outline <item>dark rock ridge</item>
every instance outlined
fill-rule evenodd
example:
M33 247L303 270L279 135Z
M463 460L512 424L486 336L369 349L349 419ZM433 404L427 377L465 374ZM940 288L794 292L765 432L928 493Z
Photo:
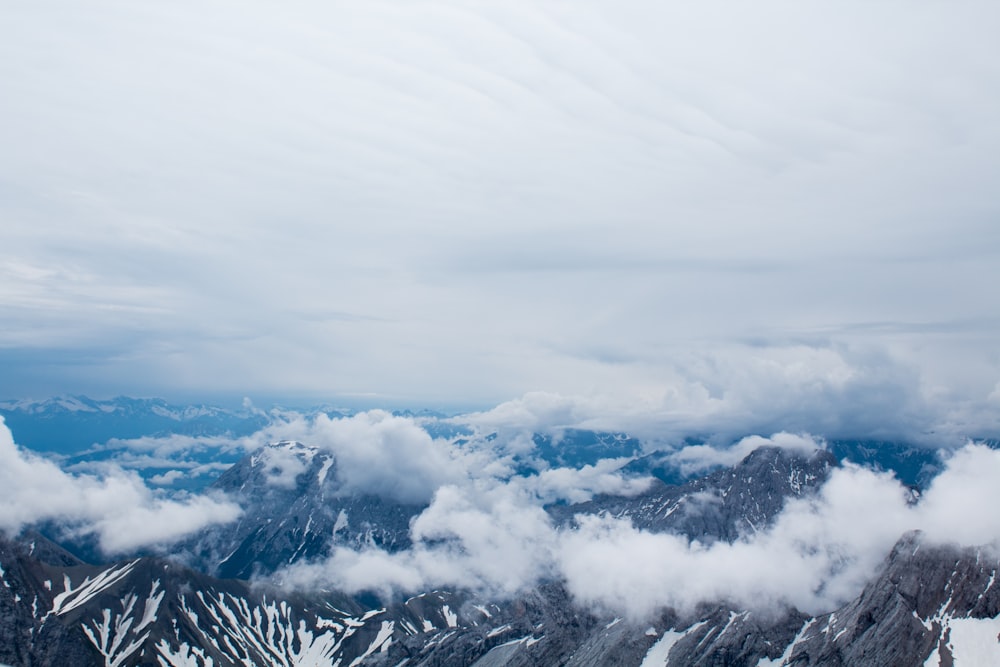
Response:
M931 667L958 665L1000 665L1000 588L995 583L1000 562L995 548L960 548L932 543L916 532L903 537L894 547L881 574L867 586L859 598L833 613L812 619L805 624L795 642L786 649L786 664L798 666L841 666L867 664L893 666L925 664Z
M401 503L378 495L346 495L337 476L336 462L333 454L296 442L287 441L273 444L243 459L221 475L211 488L226 493L245 509L242 518L232 524L208 529L179 546L189 554L191 564L202 571L225 578L248 578L272 573L281 567L298 561L326 557L334 546L372 546L394 551L410 546L409 523L425 506ZM301 470L296 474L283 473L284 467Z
M765 615L709 604L683 616L667 609L658 618L639 624L577 607L558 581L544 585L510 600L488 601L467 593L432 591L383 607L373 607L336 592L316 591L305 594L209 577L160 558L143 558L102 566L45 564L33 555L29 544L0 539L0 662L12 665L136 666L141 665L220 667L251 664L260 666L373 665L476 665L480 667L547 665L744 665L761 667L831 665L993 665L1000 654L1000 592L994 584L1000 560L994 551L934 545L915 534L903 537L887 558L883 569L857 599L834 612L811 618L789 608Z
M245 458L225 472L211 487L238 501L245 511L242 518L228 525L207 529L178 547L194 568L226 579L268 575L291 563L325 558L335 546L382 548L391 552L410 547L409 524L425 507L375 495L347 495L339 479L333 454L291 441L275 443ZM603 513L632 520L637 527L658 532L675 532L700 541L729 540L768 527L788 498L810 493L823 484L836 461L824 450L807 457L769 446L756 450L732 469L724 469L681 485L667 485L655 479L651 489L636 497L599 496L590 502L548 508L556 523L568 523L576 514Z
M60 566L46 564L33 557L25 543L0 539L0 664L43 666L214 665L301 665L348 664L361 656L380 651L392 635L393 621L385 621L385 609L365 609L348 597L332 593L309 597L248 584L244 581L214 579L162 559L141 558L100 567L86 565Z
M787 499L815 492L827 479L832 468L837 467L836 459L828 452L819 449L809 456L774 447L762 447L755 450L734 467L716 471L704 477L679 485L668 485L656 479L649 490L635 497L597 496L591 501L574 505L549 508L556 521L567 522L573 515L605 513L613 517L630 519L636 527L655 532L672 532L705 542L720 540L731 542L738 538L767 528L781 511Z

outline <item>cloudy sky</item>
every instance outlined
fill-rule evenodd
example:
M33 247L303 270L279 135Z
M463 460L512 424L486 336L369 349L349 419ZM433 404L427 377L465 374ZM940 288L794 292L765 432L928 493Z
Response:
M72 393L180 396L287 396L486 408L508 400L515 412L535 400L650 413L694 421L769 412L759 430L835 431L847 422L972 435L996 431L1000 400L1000 206L996 186L1000 165L1000 7L986 2L659 3L642 0L282 2L73 2L42 0L0 8L0 394L4 398Z

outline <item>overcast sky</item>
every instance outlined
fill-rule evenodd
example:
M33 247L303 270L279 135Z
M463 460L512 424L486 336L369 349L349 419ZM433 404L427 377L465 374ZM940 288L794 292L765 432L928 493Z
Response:
M803 428L829 411L970 434L996 430L1000 400L1000 40L1000 5L990 2L663 3L642 0L350 2L67 2L39 0L0 7L0 394L4 398L72 393L182 396L241 395L487 407L534 392L679 417L750 414L772 405L773 429Z

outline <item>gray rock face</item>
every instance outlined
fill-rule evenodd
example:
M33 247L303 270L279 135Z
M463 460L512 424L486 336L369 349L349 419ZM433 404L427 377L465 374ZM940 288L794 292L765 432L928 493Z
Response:
M996 664L1000 651L1000 591L995 584L1000 559L994 549L963 549L930 543L919 534L910 534L899 541L887 559L884 571L867 586L859 598L836 612L811 620L791 649L785 665L909 665Z
M636 623L576 607L561 586L551 583L515 600L493 605L490 619L460 617L459 627L427 637L414 636L391 646L386 655L384 664L431 665L475 665L479 667L526 667L537 665L611 666L616 665L636 667L650 657L650 664L664 665L667 659L674 665L756 665L760 659L780 658L783 650L795 637L805 617L792 611L773 617L758 616L721 607L707 606L684 617L668 610L652 622Z
M250 665L272 666L345 664L382 650L392 639L394 624L383 609L366 609L346 596L328 592L320 596L304 596L235 580L216 580L162 559L142 558L101 567L83 565L67 567L45 564L30 556L24 545L0 539L0 639L0 663L31 666L182 665L194 667Z
M388 650L388 659L407 658L407 665L437 665L520 666L545 664L638 666L643 664L668 665L790 667L868 665L905 666L921 665L938 666L995 664L1000 652L1000 592L995 583L1000 557L993 551L926 544L919 535L908 535L895 546L880 574L857 599L832 613L810 617L791 608L764 615L722 606L706 606L684 617L668 610L651 624L635 624L575 608L558 585L544 586L522 599L496 606L491 621L456 629L427 643L417 636ZM486 637L504 640L491 646Z
M672 532L705 542L720 540L731 542L741 536L767 528L781 511L787 499L812 493L826 481L832 468L836 466L836 459L828 452L820 450L807 457L774 447L760 447L733 468L721 470L682 485L668 485L658 481L646 493L630 498L599 496L588 502L564 507L553 507L550 511L557 520L565 522L577 513L605 513L617 518L629 518L636 527L655 532Z
M231 467L213 484L213 488L226 493L244 508L244 516L234 523L205 531L180 546L189 554L191 564L199 569L224 578L249 578L256 575L266 575L289 563L328 556L333 546L377 546L392 551L410 546L409 521L425 507L405 504L374 495L344 495L337 479L336 463L332 454L295 442L281 442L265 448Z
M246 578L269 574L295 561L323 558L337 545L353 547L376 546L392 552L410 547L409 523L425 506L406 504L375 495L345 495L337 479L336 462L331 454L296 442L282 442L270 446L234 465L212 485L244 506L244 516L233 524L207 530L181 545L193 567L223 578ZM600 496L587 503L549 508L555 521L565 523L578 513L601 513L630 518L637 527L658 532L676 532L700 541L731 540L769 525L789 497L810 493L824 482L835 461L826 451L804 458L776 448L760 448L733 469L722 470L680 486L670 486L657 481L647 493L631 498ZM281 472L293 465L298 474Z
M49 580L47 566L33 556L31 542L24 544L11 542L0 537L0 618L0 663L14 665L89 664L90 652L79 641L82 636L77 629L59 624L47 624L39 618L39 599L43 610L51 595L44 582Z

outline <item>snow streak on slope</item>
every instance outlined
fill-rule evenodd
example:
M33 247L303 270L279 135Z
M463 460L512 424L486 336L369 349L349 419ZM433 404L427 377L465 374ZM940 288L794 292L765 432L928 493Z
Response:
M219 654L235 660L276 667L303 667L315 665L337 664L342 657L343 644L368 623L369 617L358 618L336 612L333 618L317 617L313 618L301 613L286 601L263 599L258 605L242 597L224 592L207 593L199 590L194 596L181 596L179 607L197 636L197 645L211 647ZM212 659L194 654L176 631L173 643L162 641L156 646L164 665L189 664L207 667ZM393 623L384 621L374 640L369 643L365 655L387 649L391 642Z
M928 631L936 632L939 638L937 644L925 663L925 667L939 667L939 665L951 665L958 667L985 665L1000 665L1000 616L992 618L975 618L965 610L956 610L953 597L949 597L935 614L923 620L914 611L914 615ZM992 586L995 576L995 570L986 589L982 596L983 598Z
M129 593L121 600L121 613L113 613L111 609L104 609L101 621L86 621L82 624L84 633L105 659L106 667L120 667L140 649L149 636L149 631L140 633L155 617L163 596L163 592L156 593L160 581L154 580L150 593L146 599L140 616L135 616L137 597L134 593ZM139 622L132 628L137 618Z
M667 667L669 664L669 655L672 647L689 634L704 626L706 622L702 621L681 632L673 630L668 630L664 632L662 638L651 647L641 663L640 667Z
M64 575L64 591L54 597L51 613L61 615L87 603L92 598L101 592L127 576L139 560L135 560L126 564L109 568L103 571L92 579L88 575L79 586L74 587L68 575Z

